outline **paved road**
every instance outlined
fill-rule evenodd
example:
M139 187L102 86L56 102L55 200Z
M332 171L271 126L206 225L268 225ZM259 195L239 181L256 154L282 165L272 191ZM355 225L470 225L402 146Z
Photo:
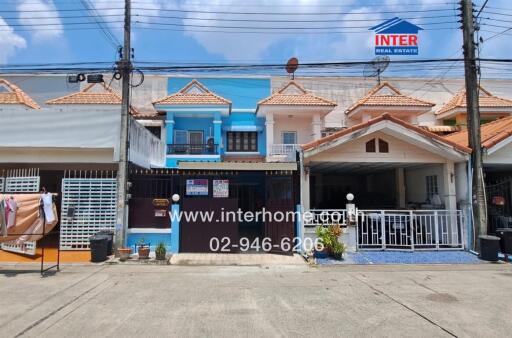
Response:
M186 337L289 336L300 337L361 336L422 336L426 337L459 336L505 337L512 333L512 264L492 265L482 264L457 266L342 266L321 268L304 266L274 267L201 267L157 266L67 266L55 275L42 278L37 274L0 265L0 336L76 337L101 336L121 337L172 336Z

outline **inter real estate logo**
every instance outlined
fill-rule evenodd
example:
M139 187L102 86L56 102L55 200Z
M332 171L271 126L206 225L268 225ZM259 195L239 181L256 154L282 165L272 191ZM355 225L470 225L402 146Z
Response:
M369 29L375 31L375 55L418 55L418 31L423 29L405 20L395 17Z

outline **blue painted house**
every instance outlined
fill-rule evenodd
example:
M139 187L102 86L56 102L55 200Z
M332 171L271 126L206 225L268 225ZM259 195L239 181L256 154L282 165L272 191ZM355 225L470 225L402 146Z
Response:
M199 80L184 78L170 78L168 85L170 95L154 102L155 110L165 114L165 136L167 145L166 160L166 168L179 168L179 162L218 162L225 157L230 158L249 158L259 157L264 158L266 154L265 138L265 123L264 118L256 116L257 103L271 93L270 78L207 78Z

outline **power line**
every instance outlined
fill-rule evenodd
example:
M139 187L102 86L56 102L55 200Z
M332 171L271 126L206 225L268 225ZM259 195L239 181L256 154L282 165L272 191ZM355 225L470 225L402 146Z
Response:
M121 43L117 38L110 30L107 26L105 26L101 21L96 18L98 17L93 17L94 20L97 24L100 29L107 40L113 47L116 51L121 44ZM93 4L88 0L79 0L87 11L94 15L98 15L98 14Z

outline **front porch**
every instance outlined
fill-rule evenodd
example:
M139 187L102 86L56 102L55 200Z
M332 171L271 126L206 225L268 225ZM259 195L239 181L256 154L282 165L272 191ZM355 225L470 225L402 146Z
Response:
M384 249L426 250L463 249L466 241L467 175L465 162L466 153L448 144L444 144L418 128L389 116L383 116L340 132L336 135L328 137L304 146L304 157L302 203L304 210L310 210L315 216L311 222L305 222L305 234L311 235L317 225L341 224L347 227L345 240L353 250ZM357 213L354 227L347 226L345 206L347 202L345 196L349 193L353 194ZM333 219L335 213L341 214L341 220Z

